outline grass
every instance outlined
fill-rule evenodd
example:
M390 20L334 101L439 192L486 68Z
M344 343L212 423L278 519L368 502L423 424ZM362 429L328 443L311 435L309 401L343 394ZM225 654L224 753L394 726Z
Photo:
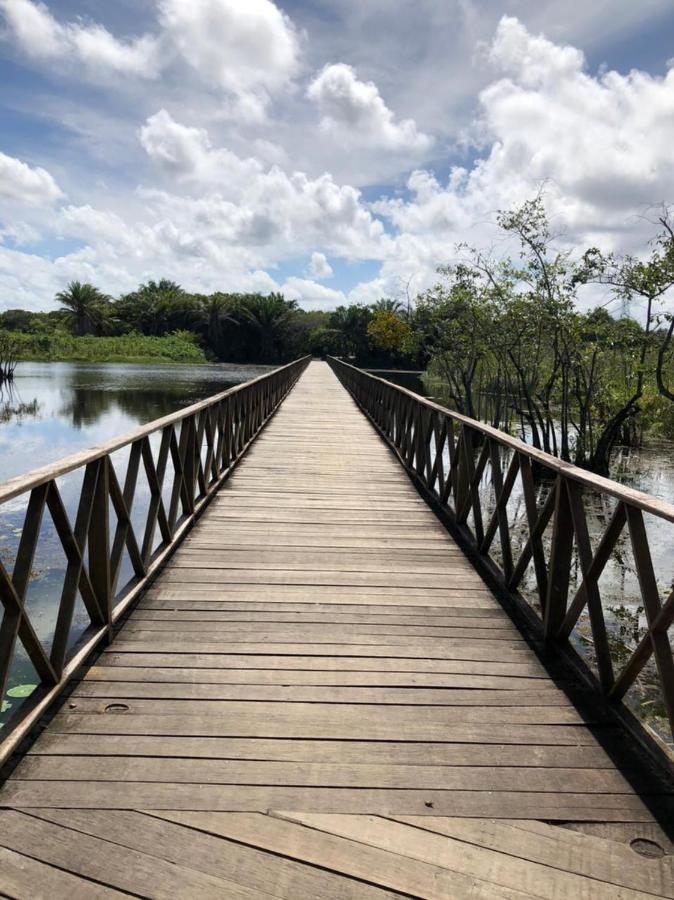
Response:
M202 349L197 345L193 336L185 331L159 337L147 336L135 333L111 337L99 337L89 336L77 337L61 332L42 334L29 334L13 331L12 339L18 360L47 361L121 362L134 363L204 363L208 361Z

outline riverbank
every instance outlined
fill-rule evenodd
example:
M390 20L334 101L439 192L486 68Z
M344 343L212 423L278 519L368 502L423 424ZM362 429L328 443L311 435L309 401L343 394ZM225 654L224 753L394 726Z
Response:
M45 334L32 334L12 332L13 351L17 360L39 362L78 362L146 364L205 364L209 362L202 348L198 346L193 335L186 332L181 332L159 337L147 336L136 333L104 337L85 336L79 337L60 332Z

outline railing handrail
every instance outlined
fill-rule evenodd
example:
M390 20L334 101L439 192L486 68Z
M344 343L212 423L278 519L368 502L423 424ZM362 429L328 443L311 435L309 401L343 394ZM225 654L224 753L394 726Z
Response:
M560 459L494 427L443 406L398 384L386 380L350 364L339 358L329 356L327 360L332 360L370 379L384 384L409 397L427 408L446 416L498 441L503 445L519 453L524 453L533 461L556 473L563 473L564 476L593 489L601 491L650 513L674 523L674 505L644 492L623 485L609 478L593 473L574 464Z
M240 383L172 413L151 421L107 442L71 454L51 463L0 483L0 504L49 481L67 474L78 468L107 456L145 436L149 436L170 424L174 424L239 392L304 361L308 361L311 357L307 355L282 366L277 367L254 378Z

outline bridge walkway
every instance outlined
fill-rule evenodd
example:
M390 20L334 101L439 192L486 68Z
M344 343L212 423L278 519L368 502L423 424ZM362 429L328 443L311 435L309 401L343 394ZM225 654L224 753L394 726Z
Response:
M398 463L326 364L314 362L119 630L114 641L85 672L0 791L0 894L19 897L99 896L343 898L617 898L674 897L674 856L654 813L669 800L623 757L619 730L602 713L575 704L572 686L549 676L544 665L416 491ZM629 846L639 848L661 847L667 855L646 859Z

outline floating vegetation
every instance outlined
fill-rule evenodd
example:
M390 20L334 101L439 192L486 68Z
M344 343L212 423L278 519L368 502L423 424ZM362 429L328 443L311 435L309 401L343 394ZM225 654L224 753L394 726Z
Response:
M7 690L7 695L16 699L22 699L30 696L37 687L37 684L27 684L29 683L15 686Z

